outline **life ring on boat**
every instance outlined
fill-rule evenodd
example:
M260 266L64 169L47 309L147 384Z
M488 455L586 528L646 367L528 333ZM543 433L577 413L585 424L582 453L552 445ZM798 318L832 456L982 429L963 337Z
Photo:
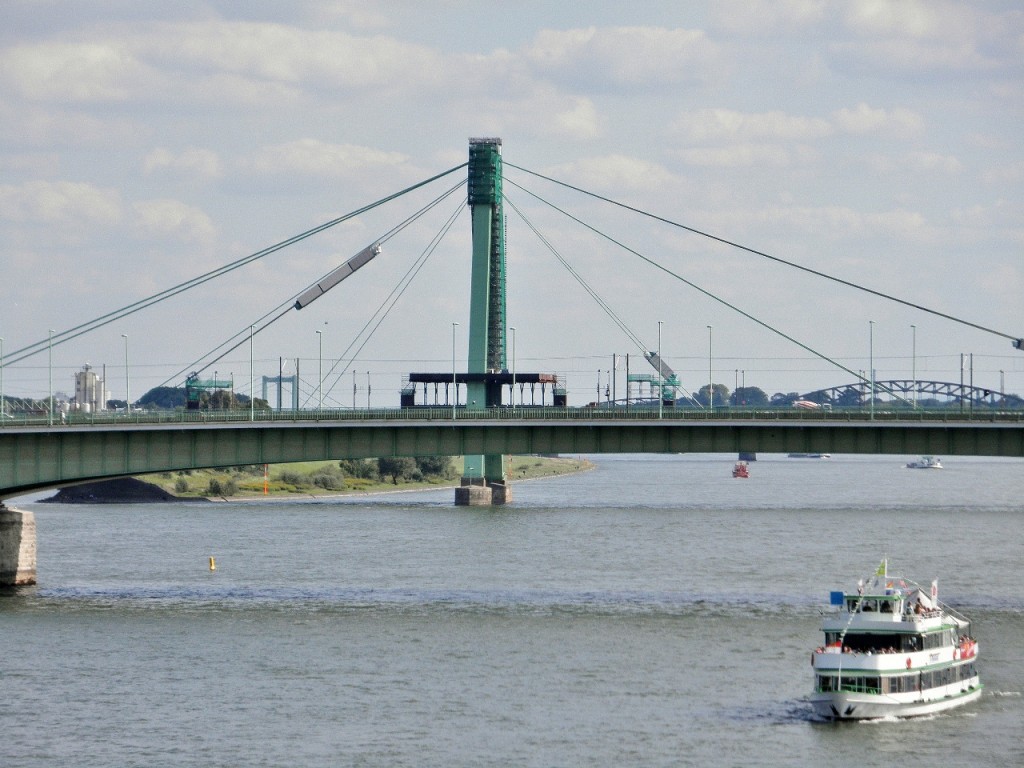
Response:
M910 669L912 665L912 661L911 658L907 658L906 663L907 670L908 669Z

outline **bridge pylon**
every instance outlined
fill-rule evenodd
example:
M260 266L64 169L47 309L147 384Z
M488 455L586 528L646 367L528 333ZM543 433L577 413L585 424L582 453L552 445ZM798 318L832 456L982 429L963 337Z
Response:
M472 257L471 294L467 369L468 375L465 415L501 405L502 387L489 375L507 371L506 352L506 285L501 146L501 138L470 138L469 143L468 186L468 204L471 210L473 252ZM460 487L456 488L455 505L480 505L501 504L511 501L511 490L507 482L502 454L465 455L465 465Z

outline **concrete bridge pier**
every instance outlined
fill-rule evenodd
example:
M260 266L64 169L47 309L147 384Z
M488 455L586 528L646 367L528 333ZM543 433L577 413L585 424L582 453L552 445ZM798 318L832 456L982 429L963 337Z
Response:
M0 504L0 586L17 586L32 585L36 583L36 529L34 513L6 507Z
M485 506L506 504L512 502L512 491L511 484L506 480L487 480L477 477L463 477L460 486L455 489L455 506Z

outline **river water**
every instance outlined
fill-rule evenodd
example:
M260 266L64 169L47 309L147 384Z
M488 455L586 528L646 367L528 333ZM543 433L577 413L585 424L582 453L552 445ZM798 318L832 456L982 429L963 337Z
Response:
M0 761L5 768L48 766L760 766L1024 765L1024 574L1020 568L1024 510L1024 461L950 457L942 471L904 469L905 458L836 456L826 461L763 455L747 480L731 479L728 456L592 456L598 467L585 474L516 484L514 505L493 509L453 508L451 490L337 499L204 504L75 506L19 503L37 513L40 585L0 597L0 631L5 647L0 680L7 712ZM850 588L886 555L893 569L923 583L939 578L940 597L973 618L981 646L982 700L952 713L910 721L836 724L814 721L808 703L811 649L820 644L819 622L831 589Z

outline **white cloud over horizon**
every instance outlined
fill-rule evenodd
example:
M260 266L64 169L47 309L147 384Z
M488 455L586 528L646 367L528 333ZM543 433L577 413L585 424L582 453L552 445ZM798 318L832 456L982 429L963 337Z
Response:
M1024 334L1019 320L1024 164L1019 138L1024 88L1024 13L1011 2L984 3L799 0L622 6L605 1L538 14L534 5L470 11L460 2L433 6L309 2L253 7L217 2L134 9L82 0L74 18L39 15L29 0L12 0L0 45L0 226L12 278L0 286L0 331L11 349L38 339L67 316L67 327L141 297L181 278L180 269L211 270L465 161L469 136L500 136L507 161L713 235L865 284L1005 332ZM838 355L867 355L863 329L874 319L879 344L896 360L908 355L907 327L916 324L923 351L945 361L974 349L1024 393L1024 356L999 339L811 278L666 224L643 218L509 168L508 177L655 260L693 271L754 315L785 316L810 345ZM458 179L452 178L271 256L149 319L132 316L133 338L152 337L138 357L152 384L233 331L393 227ZM643 337L661 320L670 331L681 372L707 352L701 329L713 323L724 368L770 368L770 358L801 353L594 236L510 185L509 194ZM635 352L579 290L517 216L509 215L509 310L521 347L539 369L586 378L613 353ZM381 393L397 391L402 372L450 361L450 321L468 322L468 217L463 216L354 365L376 371ZM309 312L294 313L262 336L265 357L310 357L315 327L329 321L337 355L453 212L454 198L395 237L375 262ZM116 358L121 331L110 328L58 348L65 379L81 359ZM815 360L799 375L781 369L757 385L786 392L832 383L835 373ZM82 263L71 308L28 281L72 279ZM4 371L12 392L42 395L37 369ZM168 317L184 313L196 330L183 334Z

